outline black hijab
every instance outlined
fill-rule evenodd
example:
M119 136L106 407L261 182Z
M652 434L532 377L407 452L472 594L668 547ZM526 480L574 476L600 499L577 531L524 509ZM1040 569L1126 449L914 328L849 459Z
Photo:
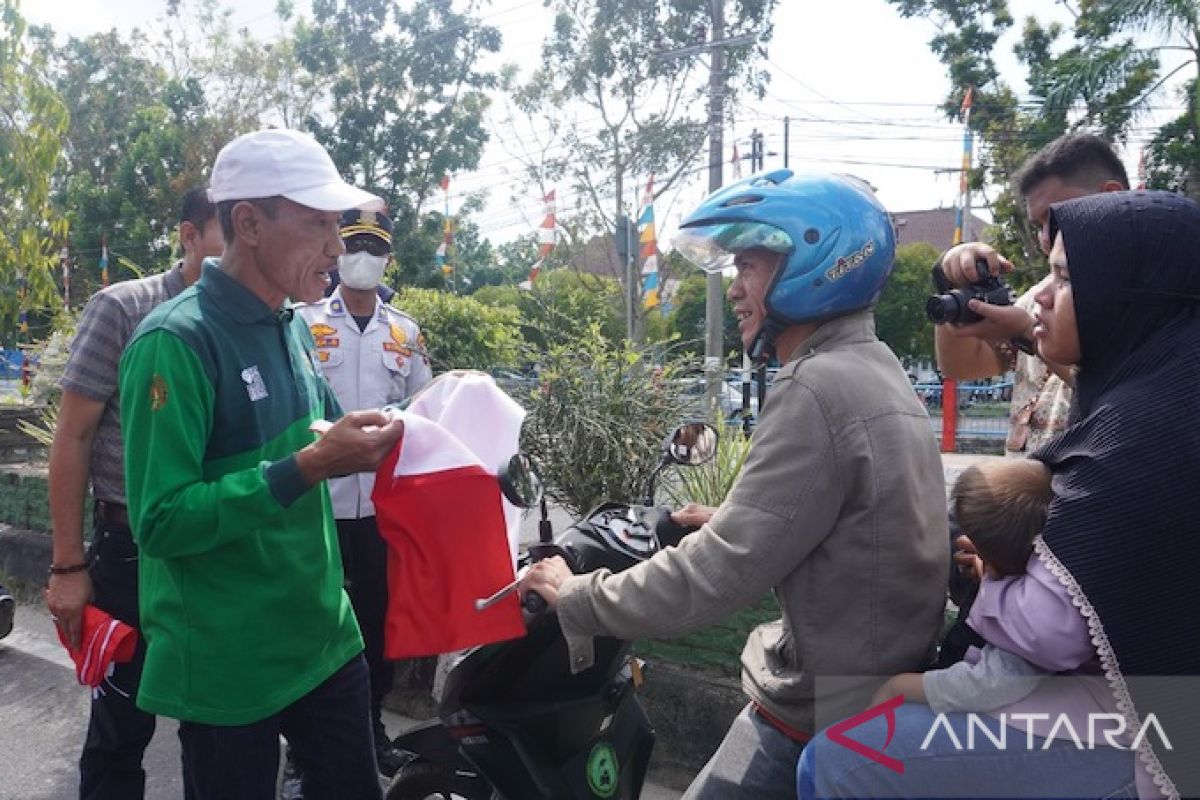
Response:
M1163 192L1119 192L1088 196L1053 206L1050 231L1063 233L1081 350L1072 426L1034 455L1053 470L1055 494L1039 549L1086 616L1107 677L1132 730L1137 730L1153 713L1172 743L1169 751L1155 734L1148 736L1140 755L1166 796L1200 796L1200 206L1186 198ZM1173 683L1149 676L1194 676Z

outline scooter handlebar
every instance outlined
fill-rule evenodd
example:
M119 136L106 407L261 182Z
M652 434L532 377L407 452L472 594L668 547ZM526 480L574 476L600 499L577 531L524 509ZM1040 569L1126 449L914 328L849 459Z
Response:
M532 591L527 591L523 600L523 607L526 612L530 614L539 614L544 612L548 607L547 601L540 595Z

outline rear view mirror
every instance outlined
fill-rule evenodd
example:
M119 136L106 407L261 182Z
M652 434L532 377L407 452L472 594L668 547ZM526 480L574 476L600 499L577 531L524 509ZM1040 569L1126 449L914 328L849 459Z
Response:
M543 489L541 480L527 455L519 453L513 456L499 471L497 478L505 498L514 505L521 508L531 508L541 500Z
M716 453L718 434L711 424L701 422L684 423L676 429L668 441L666 451L670 460L678 464L694 466L705 463L712 459Z

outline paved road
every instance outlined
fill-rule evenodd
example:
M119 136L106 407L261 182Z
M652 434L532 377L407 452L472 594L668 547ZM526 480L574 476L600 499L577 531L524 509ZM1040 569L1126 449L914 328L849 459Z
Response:
M85 735L88 712L88 692L75 681L73 664L57 640L51 620L41 604L18 605L15 631L0 642L0 800L68 800L77 797L77 757ZM147 800L175 800L182 797L176 721L163 719L146 754ZM654 785L646 787L642 796L648 800L674 800L680 793ZM385 723L393 736L411 725L413 721L385 711Z

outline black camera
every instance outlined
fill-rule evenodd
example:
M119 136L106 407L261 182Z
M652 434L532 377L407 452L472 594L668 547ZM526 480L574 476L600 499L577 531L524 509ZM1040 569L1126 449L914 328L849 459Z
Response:
M929 320L935 324L956 323L970 323L982 320L981 316L969 309L968 302L973 298L992 305L1005 306L1014 304L1015 296L1011 287L999 278L989 274L987 261L980 257L975 263L978 279L966 288L952 288L939 261L933 268L933 282L938 293L928 299L925 310Z

